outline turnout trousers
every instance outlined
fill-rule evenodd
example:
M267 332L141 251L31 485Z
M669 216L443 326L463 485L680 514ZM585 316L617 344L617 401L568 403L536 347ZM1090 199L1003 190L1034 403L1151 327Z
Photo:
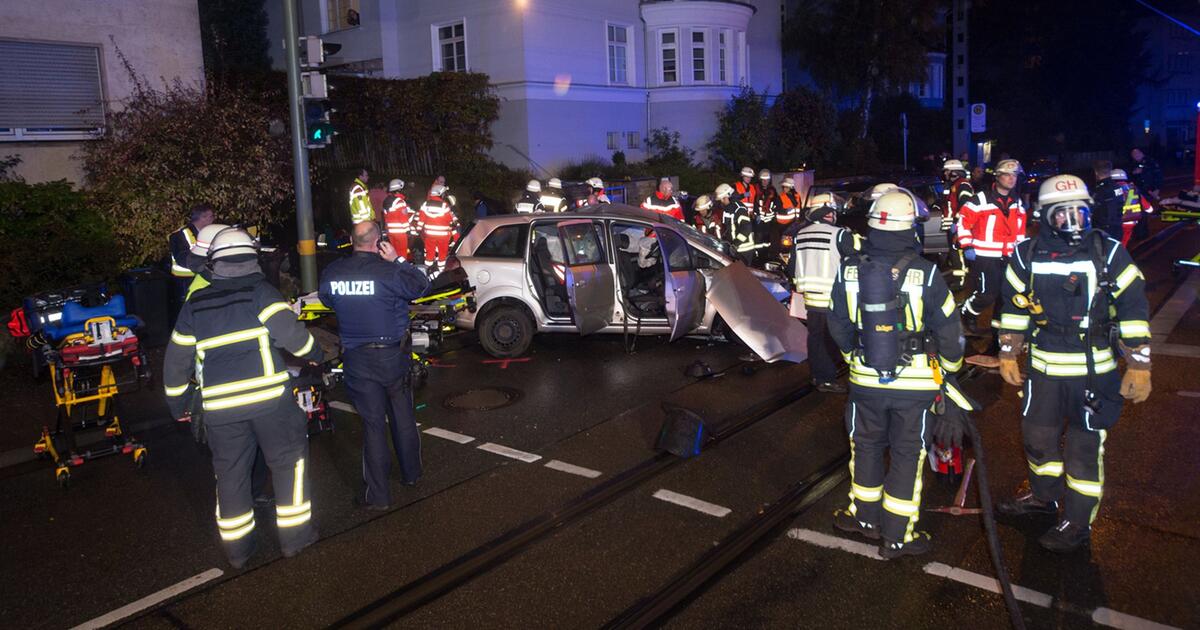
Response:
M928 397L903 397L882 389L873 392L867 388L851 385L850 400L847 404L845 422L851 449L851 484L849 512L859 520L876 526L888 542L906 543L912 541L919 516L922 487L922 475L930 437L933 430L933 416L929 412L937 392L929 392ZM885 468L885 450L890 450L890 461Z
M968 262L973 292L963 304L963 313L970 316L977 317L990 307L994 306L1001 294L1001 285L1007 264L1007 258L996 258L977 256L976 260ZM997 323L993 323L993 328L998 328L998 317L999 311L997 308L993 313L992 317Z
M812 380L821 383L836 381L840 354L828 330L828 318L830 314L827 310L809 309L807 322L809 362Z
M240 564L247 560L254 551L254 540L251 534L256 524L253 503L251 478L257 451L261 449L272 476L276 500L276 522L281 550L286 556L296 553L316 539L317 533L311 519L311 503L308 479L308 444L305 416L292 399L289 390L288 397L280 399L277 412L245 421L207 426L207 435L216 481L217 504L216 515L218 528L226 553L232 564Z
M1123 398L1119 395L1120 373L1116 370L1095 376L1095 389L1099 397L1099 414L1094 414L1084 409L1086 377L1052 378L1032 369L1025 384L1022 429L1024 448L1029 468L1029 480L1032 491L1037 498L1047 501L1062 501L1063 518L1077 524L1089 523L1095 518L1103 492L1104 475L1103 458L1107 431L1116 423L1123 405Z
M345 384L354 405L363 422L363 477L366 488L365 501L380 506L391 505L391 496L389 483L392 455L388 448L389 438L400 464L402 480L406 483L415 483L422 474L420 438L416 427L410 378L411 352L407 343L383 348L363 346L347 351L344 356Z

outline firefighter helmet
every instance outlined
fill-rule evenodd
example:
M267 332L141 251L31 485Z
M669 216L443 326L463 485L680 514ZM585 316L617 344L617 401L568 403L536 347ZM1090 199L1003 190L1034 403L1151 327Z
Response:
M432 197L439 197L443 195L448 190L446 186L438 184L434 184L430 189L429 194Z
M1112 169L1110 172L1109 177L1116 181L1128 181L1129 178L1126 172L1122 169Z
M1014 159L1007 159L999 161L993 172L998 175L1003 174L1007 174L1016 175L1023 171L1020 162Z
M877 184L868 190L864 197L867 200L872 202L878 199L886 193L900 188L898 185L890 182Z
M958 172L966 172L965 166L961 160L955 159L947 159L943 165L943 171Z
M537 193L541 192L541 185L539 181L534 178L527 183L526 187L526 191L531 192Z
M1073 244L1078 244L1091 227L1090 218L1091 212L1090 205L1092 201L1085 184L1080 178L1072 175L1058 175L1049 178L1042 183L1038 192L1038 208L1037 213L1045 226L1058 236Z
M771 177L771 172L767 169L763 169L759 172L758 176L760 180L770 180L772 176Z
M602 180L598 177L592 177L587 180L586 184L593 189L599 190L604 188L604 184Z
M754 172L752 168L748 166L742 168L740 172L740 176L744 178L754 178Z
M404 181L400 179L391 179L388 185L388 190L391 192L397 192L403 189L405 185Z
M900 187L883 194L872 204L868 212L868 224L870 228L886 231L904 231L912 228L917 218L917 202L910 192Z
M713 205L713 199L708 195L701 195L694 201L693 209L703 214L710 210Z
M258 245L248 232L238 227L227 227L215 235L211 240L208 252L208 259L215 260L248 254L256 255L258 251Z
M793 178L788 177L781 180L781 187L787 189L794 189L795 186Z
M726 200L730 198L734 193L734 189L728 184L719 184L714 193L716 198L719 200L725 199Z
M547 183L548 187L552 189L557 189L562 190L562 183L559 178L555 177L550 179Z
M212 223L198 231L195 242L189 251L193 254L202 257L207 256L212 241L216 235L229 227L229 225Z
M805 205L805 219L814 223L821 220L830 214L836 213L844 206L843 201L840 197L831 192L824 192L810 196Z

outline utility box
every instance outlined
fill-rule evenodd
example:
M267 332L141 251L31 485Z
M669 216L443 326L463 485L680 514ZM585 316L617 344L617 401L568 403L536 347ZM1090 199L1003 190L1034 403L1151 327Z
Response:
M144 324L137 334L141 343L148 347L157 347L165 345L169 339L171 332L169 307L170 279L165 271L151 267L142 267L129 270L121 275L120 282L128 313L137 316Z

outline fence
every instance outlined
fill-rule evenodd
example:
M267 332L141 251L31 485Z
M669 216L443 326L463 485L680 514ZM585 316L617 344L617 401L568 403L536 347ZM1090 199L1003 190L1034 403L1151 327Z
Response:
M401 173L411 176L434 176L438 166L442 162L436 145L420 147L410 140L362 132L338 133L328 148L310 152L310 159L319 170L326 173L344 173L365 165L371 173Z

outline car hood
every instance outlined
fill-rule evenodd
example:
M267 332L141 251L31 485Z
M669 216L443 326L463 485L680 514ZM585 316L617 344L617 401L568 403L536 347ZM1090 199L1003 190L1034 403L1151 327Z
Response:
M807 329L798 319L791 317L787 309L764 285L764 279L757 276L770 272L755 273L739 261L715 271L706 296L720 315L741 341L767 362L783 360L799 363L807 359Z

